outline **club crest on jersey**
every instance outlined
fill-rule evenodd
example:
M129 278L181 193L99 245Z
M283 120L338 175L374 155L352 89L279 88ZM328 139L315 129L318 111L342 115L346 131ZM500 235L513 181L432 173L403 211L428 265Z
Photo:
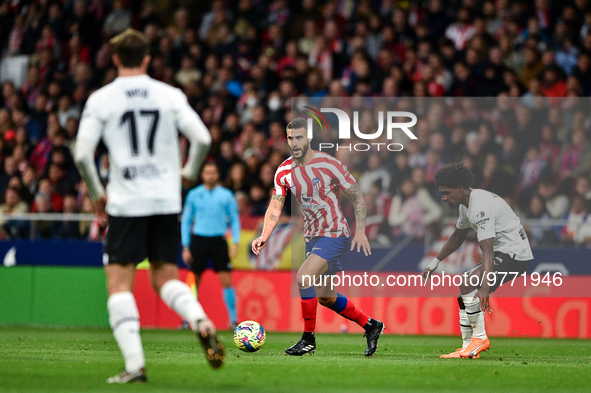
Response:
M316 177L318 178L312 178L312 185L314 190L320 190L321 186L321 178Z

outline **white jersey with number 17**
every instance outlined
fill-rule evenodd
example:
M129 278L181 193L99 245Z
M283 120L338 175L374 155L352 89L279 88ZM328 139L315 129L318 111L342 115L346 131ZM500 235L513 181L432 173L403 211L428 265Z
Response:
M143 216L181 213L181 164L178 131L186 135L192 143L196 140L206 145L210 139L208 130L199 117L188 103L186 97L180 90L153 79L146 75L121 77L90 95L83 112L79 130L77 145L82 142L96 146L101 139L109 150L109 182L107 188L107 212L113 216ZM103 191L92 181L93 173L82 173L92 193L99 194ZM190 169L191 177L195 177L200 161ZM86 172L93 171L78 165ZM201 153L203 157L203 146L201 146Z

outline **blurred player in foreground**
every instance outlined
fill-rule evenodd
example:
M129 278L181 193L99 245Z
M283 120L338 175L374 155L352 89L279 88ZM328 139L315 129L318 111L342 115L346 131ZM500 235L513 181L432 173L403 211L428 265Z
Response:
M152 79L146 73L150 61L148 40L144 35L131 28L110 40L113 51L113 62L118 70L118 77L111 83L92 94L85 105L76 142L75 160L93 201L97 219L109 224L105 242L103 259L107 278L109 323L125 360L125 369L115 376L108 379L108 383L146 382L145 360L140 334L139 312L132 292L136 265L148 257L150 264L150 276L153 287L165 303L180 316L189 322L204 347L207 359L214 368L221 366L225 358L223 345L218 341L215 328L186 284L178 280L178 217L181 210L181 177L194 181L212 140L205 125L190 106L184 94L179 90ZM95 149L101 139L108 148L110 165L109 182L106 193L101 183L94 160ZM180 151L177 128L190 140L189 158L184 168L180 169Z
M237 326L236 299L235 291L232 286L231 275L232 266L230 260L237 252L241 229L237 203L231 191L219 185L219 172L215 163L206 163L203 168L201 176L204 183L190 191L185 200L181 228L183 250L182 255L183 260L195 275L195 284L198 289L202 274L205 269L210 258L213 264L213 270L217 273L223 289L224 302L228 311L230 324L233 330ZM230 253L225 235L229 225L232 231L232 247Z
M377 342L384 329L384 324L380 321L372 319L349 300L328 285L315 287L306 276L315 278L335 274L342 271L339 259L347 250L353 250L356 246L358 253L362 248L366 256L371 254L369 242L365 234L366 220L366 205L358 185L345 166L339 161L330 155L311 149L306 129L307 121L302 118L296 118L287 125L288 142L292 155L279 166L275 175L273 195L264 219L264 226L261 236L253 241L252 250L256 256L266 246L267 242L278 222L287 194L290 190L299 203L304 219L304 234L307 258L298 271L297 281L301 299L302 316L304 320L304 332L301 340L285 351L288 355L299 356L316 351L315 335L316 315L318 303L355 322L365 329L367 340L366 356L372 356L377 348ZM355 208L356 224L355 236L351 242L349 226L341 210L339 199L340 188L351 199Z
M501 285L526 271L533 256L526 234L517 216L503 198L485 190L471 188L475 176L461 163L447 164L435 173L435 180L442 195L442 199L451 209L459 207L459 216L455 231L445 243L437 256L422 273L423 279L427 281L440 262L459 248L465 240L471 228L475 229L482 254L482 262L463 275L458 302L460 310L460 327L462 334L463 346L450 354L442 355L441 358L479 358L480 353L490 348L490 343L485 330L484 312L492 313L489 303L489 296Z

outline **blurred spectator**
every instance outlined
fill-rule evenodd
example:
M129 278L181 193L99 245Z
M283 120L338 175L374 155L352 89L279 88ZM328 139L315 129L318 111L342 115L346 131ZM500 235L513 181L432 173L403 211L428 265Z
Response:
M457 14L457 21L448 26L445 31L445 36L453 41L456 49L459 50L463 50L467 44L474 34L474 28L471 23L471 19L470 12L467 8L461 8Z
M500 164L497 156L493 153L489 153L485 156L484 165L482 171L482 181L479 185L475 185L476 188L484 189L494 193L502 197L512 194L514 183L514 177L507 171L505 167Z
M557 234L553 227L543 224L543 221L552 219L551 218L546 209L543 198L539 194L535 194L530 198L529 207L525 216L525 218L530 219L541 220L537 225L526 225L525 227L532 246L535 247L542 245L549 245L556 244L558 240Z
M540 137L540 141L539 148L540 158L546 161L549 166L553 166L555 161L558 157L560 150L560 145L556 142L554 130L552 124L545 124L541 130Z
M37 191L39 182L38 181L35 170L29 163L22 173L22 179L23 187L27 188L30 195L35 195ZM32 203L32 200L29 202Z
M423 210L419 200L416 194L416 188L411 179L405 179L400 186L400 191L393 197L389 215L388 222L392 228L392 233L397 242L408 237L417 238L423 238L425 226L423 223Z
M68 95L64 95L59 98L58 109L57 113L59 124L61 128L65 128L67 124L69 118L79 119L80 115L80 110L72 106L71 99Z
M18 190L14 188L8 188L4 193L4 203L0 205L0 213L4 214L19 213L28 213L28 206L26 202L22 201ZM28 238L29 222L22 220L12 220L0 219L0 227L4 236L10 239Z
M263 185L257 182L252 185L250 189L251 215L256 216L264 216L266 212L268 203L268 191L266 191Z
M246 167L243 163L239 162L232 165L229 171L226 183L224 186L230 190L235 193L239 191L245 192L249 193L249 186L247 176Z
M578 176L583 176L591 174L591 143L587 141L583 130L577 130L579 129L573 131L571 138L571 144L563 148L557 161L556 162L557 168L562 179Z
M35 238L48 239L52 237L53 235L52 229L54 225L52 221L46 220L33 220L33 225L35 232ZM47 194L38 193L35 198L36 213L49 213L53 212L51 200Z
M545 206L551 218L555 219L563 217L568 210L569 206L569 199L566 195L559 193L555 183L551 180L547 179L540 182L538 188L538 193L545 201Z
M566 217L567 222L565 226L563 226L560 236L561 241L568 244L573 244L576 238L580 238L577 233L586 220L588 213L586 207L584 197L577 195L575 195L572 200L570 209Z
M120 0L114 0L112 4L112 11L106 17L103 24L102 29L104 34L108 37L112 37L122 32L131 26L131 15L130 11L123 6L123 2Z
M411 173L411 169L409 165L409 159L408 154L406 150L401 151L396 153L393 164L390 168L391 172L391 187L388 191L392 194L394 194L401 184L404 179L409 178Z
M370 242L376 242L380 240L380 232L385 219L383 215L379 213L376 203L376 196L372 193L366 193L364 197L366 205L367 216L366 221L366 234Z
M382 164L382 158L376 153L369 155L367 163L367 169L358 180L359 186L362 193L365 194L369 193L371 186L377 182L379 182L382 190L389 190L391 178L388 172Z
M39 185L37 194L33 203L31 207L31 212L40 212L37 206L37 196L41 195L45 198L50 201L50 210L56 212L62 211L63 205L63 196L55 191L50 180L46 178L39 180Z
M513 174L518 174L522 158L518 150L517 144L515 138L509 135L505 137L503 143L502 148L500 154L500 160L506 164Z
M591 179L587 176L580 176L576 178L574 188L576 195L582 196L585 201L587 211L591 213Z
M66 239L71 240L80 238L80 221L60 220L62 221L52 221L50 230L54 238ZM66 215L77 213L77 205L76 196L69 194L64 197L63 212Z
M538 147L536 146L530 146L526 153L526 157L521 166L519 178L519 186L522 192L523 191L532 189L538 182L547 165L547 161L546 161L540 157Z

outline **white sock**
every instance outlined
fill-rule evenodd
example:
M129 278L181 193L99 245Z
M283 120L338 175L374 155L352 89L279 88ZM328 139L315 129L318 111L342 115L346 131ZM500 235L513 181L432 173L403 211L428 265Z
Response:
M463 343L462 348L466 348L471 341L472 336L473 332L472 326L468 317L468 315L464 309L459 309L459 320L460 328L462 336Z
M484 315L480 309L480 301L478 298L474 301L472 300L477 292L475 289L474 291L466 295L462 295L463 301L465 306L465 310L473 330L472 336L476 338L482 339L486 338Z
M109 296L107 304L109 315L109 321L115 338L123 355L125 362L125 370L130 373L136 372L145 366L144 354L140 334L140 330L139 313L132 292L119 292Z
M173 279L166 282L162 287L160 292L160 296L165 303L175 312L189 323L193 331L197 331L197 321L206 317L205 312L196 298L188 285L176 279Z

